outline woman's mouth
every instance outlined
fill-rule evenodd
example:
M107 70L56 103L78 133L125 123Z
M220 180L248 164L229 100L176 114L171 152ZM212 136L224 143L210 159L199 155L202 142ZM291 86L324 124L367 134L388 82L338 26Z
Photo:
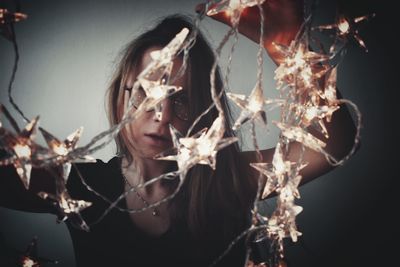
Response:
M170 146L171 144L171 140L168 138L167 137L155 134L145 134L145 139L148 144L157 146L161 146L165 147L166 146Z

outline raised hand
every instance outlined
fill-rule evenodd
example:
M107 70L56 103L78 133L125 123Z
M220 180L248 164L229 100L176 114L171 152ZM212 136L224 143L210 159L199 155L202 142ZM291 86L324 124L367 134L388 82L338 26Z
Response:
M265 0L262 4L264 19L264 27L263 42L266 49L271 58L277 63L279 63L282 57L273 44L274 42L279 44L288 45L295 37L303 21L303 13L304 5L303 0ZM241 13L238 30L242 34L255 42L259 43L260 39L260 12L258 6L252 6L244 9ZM209 17L231 26L231 19L228 12L222 12ZM196 8L197 13L204 10L206 4L199 4Z

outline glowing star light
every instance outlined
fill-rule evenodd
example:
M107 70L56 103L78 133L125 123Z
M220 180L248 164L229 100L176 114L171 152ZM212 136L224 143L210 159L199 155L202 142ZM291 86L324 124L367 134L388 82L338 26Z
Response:
M177 161L178 167L180 172L185 173L190 168L197 164L201 164L208 165L215 170L216 166L216 155L218 151L231 144L237 141L236 137L223 138L224 130L224 121L222 117L218 117L213 123L209 130L203 129L191 137L180 137L181 135L170 125L171 133L173 138L175 155L171 155L171 151L168 151L157 156L154 158L161 160L170 160Z
M139 82L146 93L146 97L142 104L145 109L148 110L155 109L155 114L156 120L160 121L162 118L162 107L159 103L164 99L181 90L182 90L182 87L178 86L167 85L163 80L155 81L151 81L144 79L138 79Z
M6 9L1 9L0 7L0 34L4 36L6 38L11 41L13 38L13 33L10 27L9 26L10 24L18 22L27 18L27 15L22 13L16 12L14 13L10 12Z
M277 82L277 88L281 89L285 83L289 85L307 89L316 86L316 81L325 74L328 69L327 67L321 66L321 62L325 62L330 59L330 56L314 52L309 50L307 42L303 40L298 41L300 42L292 41L289 47L283 45L275 44L276 48L285 58L275 71L275 79Z
M38 238L34 237L31 241L30 243L23 254L19 257L19 262L21 267L38 267L45 266L46 263L56 264L59 262L56 260L52 260L44 258L38 256L37 248Z
M325 89L322 95L321 96L322 99L325 99L329 106L334 106L338 104L337 94L336 94L337 74L337 66L330 71L329 75L326 75Z
M13 164L22 182L26 189L29 189L30 180L31 176L32 162L32 156L35 150L38 146L34 142L38 125L39 117L36 117L21 131L16 127L17 135L7 130L0 125L0 143L3 149L5 149L7 153L11 155L11 158L5 160L6 163ZM6 109L3 106L0 110Z
M299 194L295 188L302 177L297 174L300 170L306 166L306 164L302 164L296 168L294 162L286 161L285 162L280 142L278 143L275 149L272 164L268 163L251 163L250 165L257 170L263 174L268 178L264 187L262 195L262 200L268 196L273 192L276 191L278 192L284 187L288 177L295 176L296 181L293 185L293 191L297 197Z
M162 109L160 102L183 88L180 87L169 85L169 80L173 66L173 60L180 51L184 45L184 42L189 32L188 28L183 28L165 47L160 50L152 51L150 55L153 60L145 68L138 76L132 88L133 93L129 102L131 107L133 103L135 92L141 88L145 91L146 96L139 108L140 111L145 110L147 111L155 109L156 119L161 121L162 115Z
M69 195L66 190L57 196L49 193L43 192L38 193L39 196L44 199L48 199L52 200L54 205L57 209L59 213L59 221L64 221L68 219L70 223L79 229L86 231L90 231L88 226L80 214L80 211L86 208L91 206L92 204L91 202L87 202L83 200L78 200L72 199Z
M27 18L27 15L19 12L15 12L15 13L10 12L6 9L1 9L0 7L0 25L10 23L18 22Z
M270 235L277 237L278 241L280 244L280 249L282 253L283 247L283 239L289 236L292 238L293 242L297 241L298 236L301 236L301 232L298 231L295 221L296 216L304 209L300 206L295 205L292 203L286 203L278 200L278 204L276 209L271 217L268 221L268 226L267 230Z
M311 126L321 133L327 138L330 138L328 133L323 119L325 119L329 122L331 120L332 114L340 107L336 105L332 106L325 105L321 106L313 106L295 105L295 109L297 114L301 119L302 126L306 128Z
M34 237L31 242L28 246L24 254L25 255L22 255L20 260L21 264L22 267L39 267L41 266L37 258L37 237Z
M169 74L172 69L172 61L180 51L182 48L185 40L189 32L188 28L183 28L165 47L160 50L153 51L149 54L153 60L146 67L138 76L138 78L142 78L146 79L158 71L167 69L167 74Z
M41 132L48 145L52 152L58 156L62 165L61 169L63 178L65 183L66 183L70 173L71 169L71 162L95 162L95 159L91 157L86 155L78 159L71 161L63 162L66 160L62 159L69 154L68 153L75 149L83 131L83 126L71 134L63 141L61 141L48 132L43 129L40 129Z
M293 140L303 144L305 146L318 152L324 153L323 149L326 145L325 143L304 130L302 128L294 126L290 126L280 122L273 122L280 129L283 136L291 140Z
M335 30L338 38L342 40L346 41L351 38L354 38L360 46L364 48L366 52L369 52L364 42L359 35L357 29L355 29L356 24L369 19L375 16L375 14L371 14L373 15L369 15L358 17L353 19L347 18L344 16L339 16L336 23L327 25L318 26L313 28L321 31L324 30ZM336 40L335 41L330 48L330 52L333 52L335 50Z
M149 54L157 65L168 65L176 56L182 47L184 42L186 38L189 33L189 29L185 28L184 28L177 34L176 34L175 38L170 41L165 47L160 50L153 51Z
M226 12L224 13L231 18L231 22L233 26L237 25L240 19L240 16L242 12L246 7L250 7L255 6L259 4L261 4L266 0L223 0L219 1L216 1L216 4L214 0L211 6L210 4L206 13L208 16L212 16L222 12Z
M239 106L242 110L232 129L235 130L239 128L243 124L249 120L255 120L256 118L260 118L265 125L267 123L266 114L264 110L264 105L273 104L276 106L280 104L283 104L284 100L265 100L263 95L263 91L258 82L248 97L244 95L229 93L226 95Z
M298 231L295 221L297 215L301 212L303 208L294 204L295 199L300 197L298 189L302 176L298 174L300 170L306 166L306 164L303 164L291 169L287 174L288 176L283 183L279 189L279 193L277 199L277 207L268 222L267 230L270 236L275 236L279 244L279 249L282 254L283 252L283 238L290 236L293 242L297 241L298 236L301 236L301 232Z

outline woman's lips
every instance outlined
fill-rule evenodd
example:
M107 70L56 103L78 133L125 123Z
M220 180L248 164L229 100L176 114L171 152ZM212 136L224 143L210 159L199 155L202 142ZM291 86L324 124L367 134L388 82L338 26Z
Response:
M166 146L170 146L172 141L167 138L166 137L153 134L145 134L145 139L148 144L157 146L161 146L165 147Z

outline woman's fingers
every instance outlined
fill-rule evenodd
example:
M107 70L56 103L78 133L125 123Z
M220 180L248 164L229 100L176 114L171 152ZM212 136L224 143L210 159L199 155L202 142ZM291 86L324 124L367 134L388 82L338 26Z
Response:
M264 31L262 38L263 44L269 54L274 61L278 63L280 62L280 56L273 43L277 43L287 45L294 39L303 21L303 0L267 0L262 5L262 12L264 19L263 27ZM260 9L256 6L244 8L241 13L238 30L239 32L254 42L260 42L260 30L261 26L260 15ZM207 15L211 18L227 25L232 26L231 18L228 12L224 11L213 15ZM196 13L205 12L206 4L200 4L196 6Z

